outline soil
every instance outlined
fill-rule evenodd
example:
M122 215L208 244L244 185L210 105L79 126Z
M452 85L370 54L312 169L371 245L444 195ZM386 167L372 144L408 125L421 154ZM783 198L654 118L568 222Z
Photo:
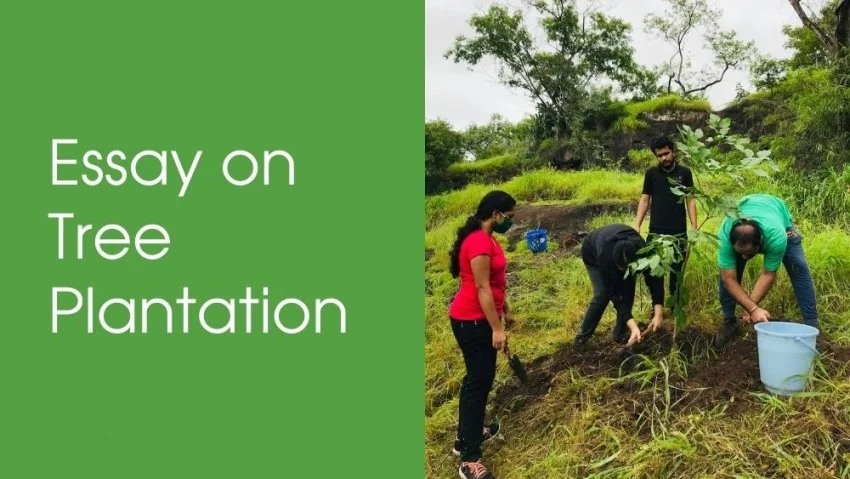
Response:
M562 205L532 205L526 204L517 206L513 220L515 225L508 233L509 250L515 249L517 243L524 241L524 236L527 231L537 228L547 228L549 239L558 243L561 252L569 254L576 254L579 249L580 242L589 232L588 224L590 220L602 215L634 214L636 210L636 202L613 202L611 203L597 203L568 206Z
M691 328L679 333L676 341L687 365L687 371L682 377L671 371L669 382L671 386L671 412L705 411L720 408L727 416L734 417L757 405L751 393L766 392L760 381L756 339L751 330L720 350L713 349L713 333ZM521 383L517 378L513 378L495 391L492 397L492 406L495 414L516 413L535 403L549 392L554 378L560 373L569 369L585 377L598 378L617 378L641 368L641 355L657 360L667 356L673 345L670 331L663 330L646 337L643 343L628 350L599 333L581 350L576 350L571 343L564 344L554 354L537 358L527 364L528 383ZM654 400L650 388L643 391L633 379L614 384L602 398L606 404L616 407ZM817 348L824 353L831 374L845 369L850 361L850 348L834 346L824 341Z

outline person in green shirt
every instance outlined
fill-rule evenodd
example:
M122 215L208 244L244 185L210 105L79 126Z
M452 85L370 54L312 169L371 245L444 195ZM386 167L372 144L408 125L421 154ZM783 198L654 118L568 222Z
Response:
M794 225L793 216L782 199L767 194L751 194L738 201L738 218L726 217L719 228L720 248L718 254L720 300L724 318L724 324L716 339L716 346L721 347L729 343L740 332L735 312L736 304L744 307L743 322L750 323L769 321L772 315L758 304L765 298L775 281L777 271L781 265L785 266L806 325L818 327L818 317L814 285L802 245L802 236ZM764 258L762 271L751 293L747 294L740 284L747 261L758 254L762 254Z

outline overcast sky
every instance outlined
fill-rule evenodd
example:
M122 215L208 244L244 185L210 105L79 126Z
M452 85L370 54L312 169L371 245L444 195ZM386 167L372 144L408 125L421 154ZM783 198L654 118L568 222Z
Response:
M450 48L456 36L474 34L467 22L471 15L485 11L496 1L490 0L426 0L426 119L444 118L460 129L470 124L487 122L492 114L497 113L515 122L532 113L533 105L522 91L509 89L498 82L496 65L491 63L469 70L468 66L443 58L443 54ZM753 40L759 52L776 57L786 57L791 53L784 47L785 39L781 29L784 24L801 25L800 21L787 0L708 0L714 7L722 10L723 14L719 21L721 28L734 30L743 41ZM647 13L663 13L667 4L662 0L595 0L596 8L609 15L620 18L632 24L631 37L636 59L641 65L650 66L666 60L673 52L672 48L645 32L643 20ZM746 88L751 88L746 70L727 73L723 82L707 90L714 109L720 109L734 98L738 81ZM711 63L712 56L706 51L691 51L692 62L695 67ZM500 3L515 7L523 5L521 0L501 0ZM823 0L811 0L803 3L816 10ZM588 1L579 1L579 6L584 9ZM531 28L537 28L536 23L526 23ZM701 43L701 38L695 37L695 41Z

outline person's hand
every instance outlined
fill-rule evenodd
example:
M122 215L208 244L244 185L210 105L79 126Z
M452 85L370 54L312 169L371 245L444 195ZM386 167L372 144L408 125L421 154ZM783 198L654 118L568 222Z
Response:
M745 312L744 312L742 316L742 320L746 323L751 323L751 317L749 313Z
M653 318L644 333L652 333L657 331L660 329L662 321L662 316L656 314Z
M640 330L632 319L628 324L631 331L630 339L626 345L626 348L633 346L633 345L642 341L642 338Z
M750 322L753 323L768 322L770 319L770 313L760 307L755 309L752 313L749 314L750 318Z
M499 331L493 331L492 342L493 348L499 350L503 351L506 345L507 341L507 336L506 331L503 330Z

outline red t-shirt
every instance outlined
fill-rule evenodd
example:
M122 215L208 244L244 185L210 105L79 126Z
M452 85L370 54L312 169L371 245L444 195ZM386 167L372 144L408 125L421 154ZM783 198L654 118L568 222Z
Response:
M466 237L462 243L459 254L460 278L460 287L451 304L449 312L450 317L459 320L478 320L487 319L480 304L471 265L471 260L478 255L486 255L490 257L490 285L498 315L502 317L506 286L505 272L507 264L507 260L499 243L490 235L482 230L477 230Z

